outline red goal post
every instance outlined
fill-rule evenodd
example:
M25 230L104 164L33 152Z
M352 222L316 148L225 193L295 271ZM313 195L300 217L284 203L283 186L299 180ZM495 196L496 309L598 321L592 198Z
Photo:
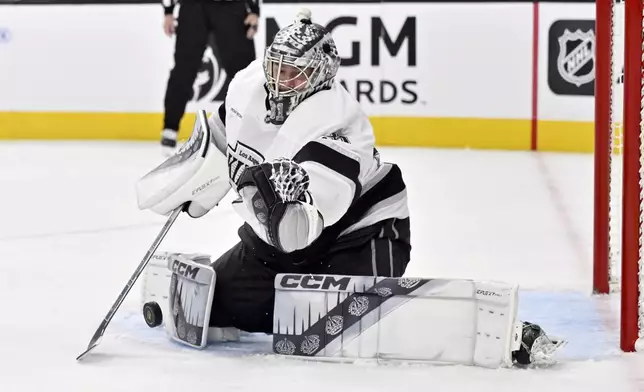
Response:
M643 75L643 43L644 0L596 0L595 113L595 181L594 242L594 292L599 293L621 291L621 308L620 345L623 351L634 351L643 330L641 286L644 277L642 263L643 181L642 160L644 156L642 149L643 144L642 112L644 108Z

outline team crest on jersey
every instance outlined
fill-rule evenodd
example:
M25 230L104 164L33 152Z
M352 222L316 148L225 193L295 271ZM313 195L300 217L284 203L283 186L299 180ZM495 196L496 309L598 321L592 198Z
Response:
M251 147L241 142L237 141L234 146L228 145L227 150L229 174L229 178L234 185L238 186L242 174L246 167L256 165L261 163L264 161L264 157L257 151Z

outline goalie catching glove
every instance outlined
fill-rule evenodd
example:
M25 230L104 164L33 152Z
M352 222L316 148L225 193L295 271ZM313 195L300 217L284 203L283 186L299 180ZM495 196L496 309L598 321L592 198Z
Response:
M245 202L247 207L255 216L264 229L269 243L280 251L288 253L305 248L318 238L324 227L323 217L314 205L314 201L308 189L309 177L306 171L297 162L287 159L281 158L276 160L249 167L244 172L238 187L238 191Z

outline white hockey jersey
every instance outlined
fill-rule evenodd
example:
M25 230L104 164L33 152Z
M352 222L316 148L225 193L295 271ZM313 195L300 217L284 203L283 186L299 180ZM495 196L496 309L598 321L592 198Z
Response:
M211 115L210 122L214 129L225 135L225 144L223 138L216 143L221 151L225 147L229 168L229 176L233 189L237 188L242 173L246 167L279 158L295 159L306 170L310 178L309 189L315 205L322 215L325 228L322 235L334 224L336 237L390 218L408 219L409 214L405 187L398 169L395 165L380 162L380 158L374 146L375 140L371 124L358 103L338 81L331 89L318 92L300 103L281 126L265 121L268 109L264 75L261 60L256 60L245 69L237 73L231 82L224 102L217 113ZM234 203L235 210L262 240L266 241L266 235L259 222L243 202ZM364 199L360 197L380 182L381 190ZM389 185L384 180L390 177Z

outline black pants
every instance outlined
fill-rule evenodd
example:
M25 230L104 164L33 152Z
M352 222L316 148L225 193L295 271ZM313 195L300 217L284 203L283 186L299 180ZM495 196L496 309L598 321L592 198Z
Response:
M309 260L299 267L292 264L280 263L275 254L269 255L260 254L242 240L212 264L217 274L210 322L210 326L223 327L234 327L249 332L258 332L271 333L273 328L274 280L277 273L298 273L402 277L410 258L409 232L409 219L390 219L360 230L340 238L336 244L316 260Z
M182 3L179 10L174 57L175 64L169 76L164 103L165 107L164 128L178 131L180 121L185 113L186 105L193 95L193 83L202 64L202 58L208 43L209 35L213 33L218 51L220 64L225 70L230 80L236 73L245 67L256 58L253 40L246 39L247 27L244 23L247 13L244 2L236 1L232 2L193 1Z

